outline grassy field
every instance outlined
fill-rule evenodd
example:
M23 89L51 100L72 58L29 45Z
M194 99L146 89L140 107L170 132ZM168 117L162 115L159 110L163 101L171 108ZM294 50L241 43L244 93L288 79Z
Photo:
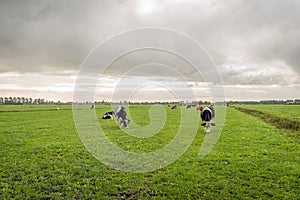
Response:
M133 174L120 172L109 168L98 161L86 150L78 136L73 120L71 106L60 106L60 110L56 110L56 106L0 106L0 199L154 199L287 199L298 199L300 195L300 143L287 135L284 129L279 129L257 118L239 111L231 107L227 109L226 121L220 139L209 155L203 159L199 160L199 150L205 136L201 126L190 148L174 163L160 170L154 172ZM96 105L96 112L102 127L106 132L108 138L121 147L128 150L138 152L145 152L160 148L167 144L174 136L174 130L178 129L178 119L180 115L180 109L173 111L166 107L168 119L160 133L148 139L139 139L125 134L118 127L113 120L104 121L100 119L103 113L110 110L110 106L100 106ZM145 126L149 124L148 106L136 106L131 109L131 117L137 125ZM276 115L287 116L272 107L265 106L264 112L270 112ZM297 114L292 118L300 118ZM293 133L300 135L299 131ZM19 112L8 112L14 110Z

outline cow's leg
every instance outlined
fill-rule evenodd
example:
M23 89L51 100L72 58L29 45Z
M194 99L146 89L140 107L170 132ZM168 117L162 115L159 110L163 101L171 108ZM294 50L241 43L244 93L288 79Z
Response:
M120 118L118 118L119 127L122 128L122 119Z
M124 120L124 127L127 128L128 128L128 120Z
M211 124L209 123L207 123L207 133L210 133L211 129Z
M205 123L204 128L204 132L207 133L207 125L209 124Z

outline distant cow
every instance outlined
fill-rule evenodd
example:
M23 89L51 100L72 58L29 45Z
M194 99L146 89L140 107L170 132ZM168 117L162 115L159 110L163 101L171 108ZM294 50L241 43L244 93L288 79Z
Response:
M173 109L177 109L177 105L174 105L170 108Z
M193 107L195 105L190 105L192 104L186 106L187 110L188 109Z
M118 121L118 123L121 129L123 123L124 125L124 127L127 128L128 128L128 127L130 120L127 119L127 114L125 109L126 108L122 106L118 106L115 111L115 114Z
M212 121L215 116L215 112L213 107L211 104L211 106L204 108L201 113L201 118L203 123L200 125L204 126L204 130L206 133L210 133L212 126L216 125Z
M202 111L203 109L203 107L199 104L196 106L196 110L198 110Z
M112 112L106 112L102 117L102 119L113 119L114 111L110 111Z

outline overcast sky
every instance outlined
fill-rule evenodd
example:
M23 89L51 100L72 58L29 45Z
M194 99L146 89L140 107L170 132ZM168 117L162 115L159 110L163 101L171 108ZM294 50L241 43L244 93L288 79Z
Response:
M53 100L72 101L73 88L79 68L86 57L93 48L113 35L136 28L145 27L158 27L176 30L189 36L202 45L208 52L220 71L228 100L296 99L300 97L300 0L230 0L226 1L212 0L199 1L195 0L145 0L127 1L123 0L77 1L31 1L27 0L21 1L8 0L0 2L0 96L21 96ZM117 70L107 78L106 93L108 99L121 75ZM197 98L205 98L205 88L201 88L201 83L193 82L187 84L196 88ZM163 97L165 88L157 91L157 97ZM138 99L146 99L154 96L146 95ZM155 90L163 85L156 84ZM184 73L184 65L180 72ZM100 95L95 95L100 98L105 98ZM131 59L136 59L131 54ZM149 85L143 89L149 89ZM165 83L170 80L164 79Z

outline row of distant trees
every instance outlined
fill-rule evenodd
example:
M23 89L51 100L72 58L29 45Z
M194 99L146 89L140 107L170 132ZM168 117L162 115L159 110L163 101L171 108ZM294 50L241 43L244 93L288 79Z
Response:
M228 101L227 104L300 104L300 99L295 99L293 100L269 100L253 101Z
M55 102L56 101L50 101L42 98L38 98L34 99L35 98L19 97L0 97L0 104L11 105L16 105L31 104L35 105L44 104L70 104L73 102L63 102L59 101ZM115 104L180 104L184 105L185 103L184 101L174 102L158 102L160 101L152 102L139 102L141 103L126 101L121 101L119 102L113 102L114 105ZM87 101L82 104L111 104L112 102L110 102L102 100L103 101L95 101L93 102ZM192 102L192 104L208 104L211 102L203 101L200 101L196 102Z
M194 101L190 102L186 101L148 101L134 102L123 100L125 101L113 102L106 101L102 100L104 101L95 101L94 104L126 104L141 104L145 105L150 104L176 104L183 105L190 104L194 105L201 104L210 104L210 102L208 101ZM94 102L85 102L86 104L90 104Z
M35 99L31 98L21 97L0 97L0 104L11 105L15 105L32 104L49 104L60 103L60 101L58 102L51 101L40 98Z
M18 97L0 97L0 104L11 105L16 105L31 104L35 105L44 104L70 104L73 102L69 102L63 103L65 102L57 101L58 102L46 100L42 98L38 98L32 99L34 98ZM300 99L295 99L293 100L271 100L251 101L227 101L226 104L300 104ZM121 101L116 103L117 104L178 104L182 105L187 104L209 104L211 103L207 101L183 102L185 101L175 102L142 102L138 103L134 102ZM88 101L84 103L86 104L111 104L111 102L107 102L103 100L104 101L100 101L90 102ZM219 104L223 104L226 102L222 102Z

